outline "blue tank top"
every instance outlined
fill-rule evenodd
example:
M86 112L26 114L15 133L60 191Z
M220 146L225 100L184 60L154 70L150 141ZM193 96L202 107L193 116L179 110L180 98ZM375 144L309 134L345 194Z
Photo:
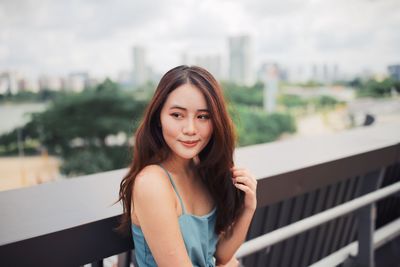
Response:
M198 267L215 267L215 260L214 256L218 240L218 236L215 232L216 212L216 207L208 214L201 216L187 214L180 195L171 176L167 170L160 165L167 174L174 189L179 199L182 209L182 213L178 218L180 228L187 252L192 262L193 266ZM141 228L132 223L132 230L136 259L139 267L155 267L157 265L142 232Z

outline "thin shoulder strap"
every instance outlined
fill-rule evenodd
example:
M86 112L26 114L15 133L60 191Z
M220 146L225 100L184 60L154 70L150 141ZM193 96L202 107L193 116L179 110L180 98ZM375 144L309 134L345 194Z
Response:
M172 185L179 199L182 209L183 214L185 214L186 213L184 205L182 199L174 182L171 175L170 174L161 164L158 165L165 171L168 176L168 178L169 178Z

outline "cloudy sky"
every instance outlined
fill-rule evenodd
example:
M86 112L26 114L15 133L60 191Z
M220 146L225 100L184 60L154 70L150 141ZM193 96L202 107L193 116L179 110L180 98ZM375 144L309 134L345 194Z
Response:
M154 70L162 73L181 62L181 56L183 52L192 57L207 55L221 55L226 69L229 36L246 34L252 37L255 66L259 66L263 62L274 61L287 66L307 64L338 64L341 71L357 72L367 68L373 71L384 72L388 64L400 63L400 0L375 1L359 0L284 0L280 1L264 0L117 0L66 0L62 1L38 0L0 0L0 71L15 70L31 75L47 74L56 75L64 75L76 71L87 71L91 74L116 76L118 72L132 68L132 46L141 45L146 48L148 61Z

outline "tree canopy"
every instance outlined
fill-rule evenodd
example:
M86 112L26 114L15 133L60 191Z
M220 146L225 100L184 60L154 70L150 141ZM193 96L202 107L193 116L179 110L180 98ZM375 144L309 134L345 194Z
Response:
M154 89L150 90L151 84L146 85L146 89L131 91L121 89L117 84L108 79L94 88L87 89L80 93L59 93L49 104L45 111L32 114L31 120L24 126L0 137L0 154L17 154L16 136L19 132L25 150L31 152L45 148L50 154L60 157L62 161L61 169L64 174L70 176L75 176L126 167L131 160L130 146L127 138L123 143L111 144L107 141L110 136L115 136L122 133L127 137L132 136L136 129ZM229 111L237 127L238 139L238 145L242 146L273 141L277 139L284 132L294 132L296 128L294 118L287 113L273 113L269 114L262 109L263 85L259 83L251 87L244 87L229 83L223 83L224 92L229 104ZM302 102L297 99L293 99L288 102L294 102Z
M38 113L33 113L31 119L26 125L7 134L0 136L1 150L4 154L8 154L12 151L16 152L16 137L19 130L25 147L28 147L28 140L38 140L36 149L45 148L51 154L59 156L64 159L63 169L72 174L74 167L82 163L91 166L79 173L89 173L93 171L112 169L118 167L126 166L127 161L118 163L111 159L109 154L104 154L107 150L106 138L111 135L115 135L122 132L129 136L135 131L147 102L143 100L138 100L130 93L120 90L116 84L108 79L94 89L87 89L80 93L61 94L51 102L45 111ZM127 140L120 148L124 155L126 155ZM84 159L90 158L89 154L93 155L93 162L88 162ZM96 162L98 167L93 167ZM111 153L113 157L116 153Z

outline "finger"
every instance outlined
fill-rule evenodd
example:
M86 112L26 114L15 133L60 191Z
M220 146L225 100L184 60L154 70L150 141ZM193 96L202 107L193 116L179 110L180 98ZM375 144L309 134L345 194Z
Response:
M241 183L244 184L248 186L253 190L255 190L256 186L256 182L251 179L250 177L244 176L240 176L233 178L233 181L237 183Z
M235 167L235 166L231 168L232 173L233 172L240 171L247 171L247 169L245 168L239 167Z
M240 176L233 177L233 179L246 183L251 183L255 188L257 185L257 181L254 177L250 175L251 176L247 175L238 175Z
M246 176L253 177L253 176L250 172L245 169L239 169L241 170L237 170L233 171L233 176Z
M250 189L251 188L243 184L235 183L234 186L243 191L246 193L250 193L253 191Z
M253 186L257 186L257 179L247 170L249 169L234 167L232 173L233 178L235 178L239 176L245 176L249 177L252 182L255 185Z
M236 167L231 169L233 173L238 172L242 172L247 170L243 168L238 168Z

